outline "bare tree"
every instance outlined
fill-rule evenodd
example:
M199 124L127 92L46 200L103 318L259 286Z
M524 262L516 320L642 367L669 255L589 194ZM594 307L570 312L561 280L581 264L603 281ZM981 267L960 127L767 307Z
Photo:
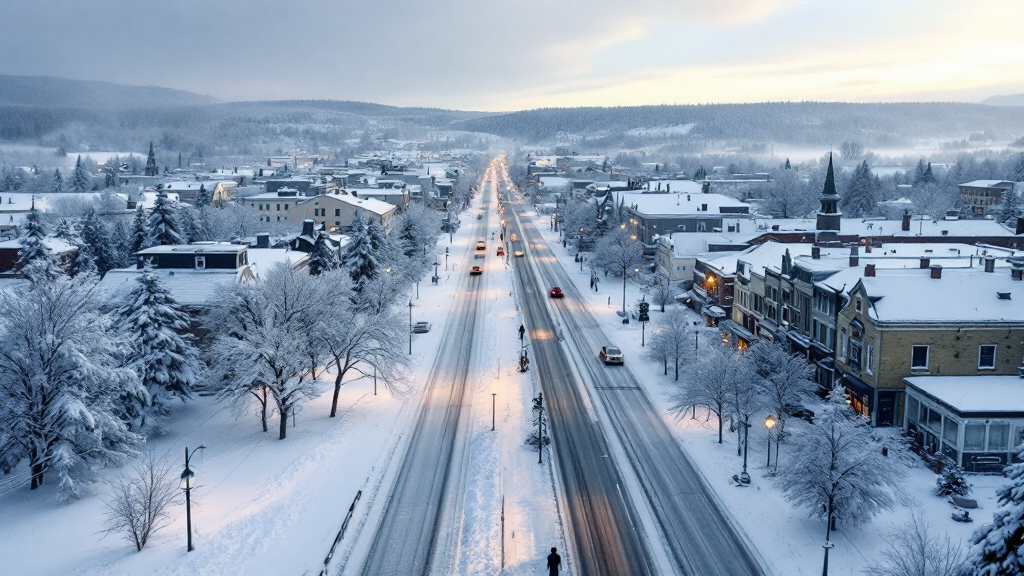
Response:
M928 524L919 513L914 513L910 522L902 528L891 532L887 539L887 548L881 552L882 560L867 567L864 572L870 576L966 576L967 565L966 561L967 555L958 542L953 541L948 534L938 535L931 532Z
M856 160L863 156L864 152L863 144L851 141L844 141L840 146L840 155L845 160Z
M852 524L868 521L881 511L888 510L895 504L904 471L899 459L882 456L883 443L876 438L865 420L853 412L846 403L845 389L837 386L830 392L821 415L809 429L797 436L793 454L794 463L780 472L783 493L787 499L809 510L812 516L825 519L827 542L830 538L832 518L838 516Z
M666 376L669 363L674 367L675 382L679 380L680 369L690 355L691 349L689 345L690 339L688 329L689 325L683 312L677 308L668 313L652 332L651 341L652 359L661 360L665 363Z
M151 536L169 523L168 507L177 502L178 492L176 480L169 463L157 461L152 453L147 453L144 457L135 463L127 474L112 482L112 495L105 503L106 515L104 530L105 534L117 533L134 544L138 552L142 551Z
M272 399L280 417L278 438L285 439L287 419L301 403L319 392L317 381L311 377L310 351L311 341L309 335L325 328L323 324L324 315L336 302L332 285L321 276L311 276L304 271L296 271L282 263L270 270L259 284L238 286L227 296L223 312L216 316L219 333L211 350L216 352L215 364L222 377L223 387L219 393L222 397L236 399L265 398L262 421L266 430L266 401Z
M618 275L622 274L623 288L622 312L625 316L626 283L629 278L639 273L640 269L643 264L643 247L641 243L624 229L618 229L601 239L596 246L594 260L591 264L596 268Z
M719 443L723 443L723 428L724 414L733 396L734 380L744 377L744 372L738 358L728 353L722 347L712 346L692 367L688 375L687 382L681 385L679 391L672 397L670 410L681 414L698 406L707 406L718 418L718 427Z
M812 379L813 368L802 356L791 354L782 344L761 340L746 350L746 356L756 377L756 382L761 390L767 408L775 413L778 424L778 438L783 439L786 419L786 406L800 404L810 398L818 386Z
M340 302L327 312L325 327L321 337L326 355L334 365L336 370L330 417L336 416L340 389L346 376L352 371L366 377L368 369L373 369L393 393L400 380L401 371L409 366L407 356L403 354L401 344L409 326L394 310L386 308L373 312L356 311Z
M674 298L678 293L678 289L672 285L670 278L665 274L655 274L650 284L648 293L650 294L652 303L660 307L660 312L665 313L665 306L674 302Z

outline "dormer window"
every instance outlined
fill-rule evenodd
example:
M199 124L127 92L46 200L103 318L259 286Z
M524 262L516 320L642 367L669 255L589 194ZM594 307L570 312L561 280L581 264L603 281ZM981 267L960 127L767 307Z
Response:
M205 256L197 255L195 258L195 269L205 269Z

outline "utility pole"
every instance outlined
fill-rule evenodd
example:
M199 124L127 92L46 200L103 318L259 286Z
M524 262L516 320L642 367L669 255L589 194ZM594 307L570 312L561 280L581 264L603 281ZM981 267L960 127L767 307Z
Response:
M542 465L543 447L544 444L543 439L543 427L544 419L543 396L542 391L538 396L537 400L538 412L538 463Z
M409 356L412 352L413 326L412 315L413 304L410 298L408 305L409 311Z

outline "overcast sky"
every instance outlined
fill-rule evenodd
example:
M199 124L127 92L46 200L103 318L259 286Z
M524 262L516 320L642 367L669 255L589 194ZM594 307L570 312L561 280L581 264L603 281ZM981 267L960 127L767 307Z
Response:
M510 110L542 107L801 100L858 101L980 100L992 95L1024 92L1024 0L287 0L0 0L0 74L42 75L178 88L229 100L294 99L336 99L472 110Z

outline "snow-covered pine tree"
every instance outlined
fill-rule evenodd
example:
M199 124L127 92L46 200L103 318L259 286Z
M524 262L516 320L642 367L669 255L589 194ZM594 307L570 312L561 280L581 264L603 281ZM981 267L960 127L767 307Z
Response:
M91 177L87 170L84 166L80 154L77 158L70 185L72 190L77 193L83 193L91 190L92 186Z
M73 498L79 494L83 482L91 478L95 468L107 464L122 465L142 440L119 418L121 398L126 395L144 395L145 391L134 371L124 365L126 342L111 330L109 317L99 312L94 296L94 278L61 276L48 283L36 282L22 293L0 292L0 428L8 432L8 441L0 444L0 462L28 460L32 489L38 488L51 471L57 474L60 498Z
M34 201L32 206L25 218L23 225L23 232L20 239L21 247L16 267L21 271L31 280L46 278L51 279L62 272L58 260L44 242L48 234L42 218L42 214L35 206Z
M71 219L62 217L58 221L57 225L53 233L53 237L58 238L72 245L77 245L82 241L75 227L74 223Z
M82 243L87 246L94 260L96 269L101 275L114 268L120 264L120 260L114 246L108 227L102 220L94 207L90 207L81 223L81 234Z
M51 193L60 193L64 192L64 179L58 167L54 173L49 183L48 191Z
M1024 576L1024 444L1018 448L1019 461L1009 466L1004 471L1010 482L997 491L998 510L993 514L993 521L980 527L970 538L973 556L970 563L974 568L973 574L977 576Z
M208 207L212 204L212 196L211 191L207 190L203 184L201 184L200 188L196 195L195 199L193 203L195 207L200 209Z
M996 215L999 222L1006 222L1012 220L1021 215L1020 198L1017 189L1020 185L1015 186L1003 191L1002 197L1002 201L999 206Z
M313 248L308 257L309 261L308 268L310 275L319 275L325 272L338 269L340 265L338 254L324 234L317 233Z
M124 331L133 345L131 365L139 376L148 393L149 405L140 407L135 421L130 423L133 429L144 429L153 424L150 417L167 415L173 401L190 399L198 383L202 368L198 351L189 332L190 318L170 294L151 266L147 265L138 277L117 313Z
M1008 179L1016 182L1024 182L1024 151L1023 153L1018 154L1011 167L1010 172L1008 175Z
M131 238L131 249L132 255L146 246L146 242L149 236L148 223L144 208L139 204L136 209L135 216L133 220L130 234Z
M924 183L926 170L926 166L924 161L922 157L919 161L916 166L912 183L915 186Z
M863 161L855 170L848 184L847 189L840 200L841 208L844 214L851 217L861 217L871 214L876 208L877 203L876 194L876 185L874 177L866 161Z
M132 240L131 234L123 221L117 219L109 229L110 233L112 249L116 255L117 263L117 267L131 266L135 263L134 254L131 250Z
M169 199L165 193L160 192L148 217L147 227L148 233L144 248L161 245L178 245L184 243L178 220L178 208L176 203Z
M968 494L970 490L970 486L963 474L963 470L955 462L947 461L940 478L936 478L936 495L943 496L948 496L954 494L964 496Z
M144 172L146 176L155 176L159 175L159 169L156 162L153 145L151 141L150 145L146 163L145 172Z
M374 280L379 272L380 264L373 249L366 225L361 213L357 211L353 219L349 232L350 241L346 246L342 261L342 265L348 272L353 282L353 291L360 294L367 281Z

